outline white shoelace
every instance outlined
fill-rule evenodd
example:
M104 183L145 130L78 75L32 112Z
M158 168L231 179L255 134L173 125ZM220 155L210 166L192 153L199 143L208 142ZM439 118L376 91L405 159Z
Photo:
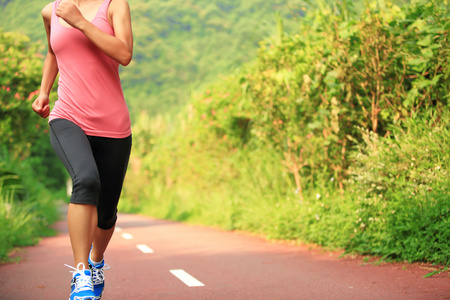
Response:
M103 283L105 278L104 274L104 270L106 270L110 269L110 266L107 264L103 264L105 265L101 268L96 268L94 265L92 268L92 278L94 285Z
M75 271L70 271L73 275L74 278L76 274L80 274L75 282L75 286L74 293L76 293L82 291L93 290L93 284L92 277L88 275L85 274L85 270L86 270L85 266L83 263L79 263L76 268L66 264L64 265L66 266L74 270ZM80 266L81 264L82 268L81 270Z

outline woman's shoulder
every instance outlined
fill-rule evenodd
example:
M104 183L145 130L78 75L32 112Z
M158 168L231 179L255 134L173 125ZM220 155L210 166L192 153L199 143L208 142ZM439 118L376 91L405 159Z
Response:
M111 21L113 16L117 15L120 16L129 16L130 14L130 7L127 1L128 0L111 0L110 3L108 10L109 21Z
M127 0L111 0L110 5L111 8L115 9L119 9L119 10L124 8L125 7L129 7Z
M41 14L42 12L42 17L46 20L50 20L51 18L52 13L55 1L49 3L42 9Z

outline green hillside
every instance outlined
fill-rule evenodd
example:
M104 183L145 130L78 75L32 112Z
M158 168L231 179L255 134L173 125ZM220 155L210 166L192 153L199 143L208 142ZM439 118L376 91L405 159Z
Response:
M259 41L268 36L273 35L275 27L275 12L281 12L287 30L294 29L298 26L296 19L300 14L298 9L300 1L278 0L252 0L246 1L220 0L180 1L176 0L160 1L146 1L128 0L131 8L135 43L134 59L131 65L122 70L123 85L128 101L133 112L145 110L151 114L164 113L175 110L185 103L191 95L192 90L207 82L215 80L219 74L225 74L255 56ZM46 41L40 11L49 0L28 1L24 0L2 0L0 4L1 13L0 26L5 31L14 31L30 36L32 41Z

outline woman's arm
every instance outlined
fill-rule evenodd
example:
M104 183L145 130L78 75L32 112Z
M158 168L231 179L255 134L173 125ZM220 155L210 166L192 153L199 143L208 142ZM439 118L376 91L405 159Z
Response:
M48 49L46 57L44 62L43 73L41 83L40 91L39 95L32 105L32 109L40 116L44 118L48 117L50 112L49 103L49 95L57 75L59 71L55 55L51 47L50 42L50 38L51 18L53 7L53 3L49 3L42 11L42 15L46 32L47 37Z
M108 35L99 29L90 22L85 19L77 7L69 0L61 0L56 11L57 16L61 18L73 27L78 29L101 50L107 55L119 63L125 66L129 64L132 58L133 48L133 40L131 24L130 10L127 0L112 0L109 7L108 16L115 33L115 36Z

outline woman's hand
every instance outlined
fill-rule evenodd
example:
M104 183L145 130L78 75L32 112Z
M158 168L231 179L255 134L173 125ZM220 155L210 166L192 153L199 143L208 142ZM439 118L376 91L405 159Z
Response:
M56 10L56 15L61 18L67 23L73 27L78 29L81 23L81 22L86 21L77 6L73 4L70 0L62 0L59 4Z
M39 95L37 99L33 102L32 107L32 108L37 114L43 118L47 118L48 117L50 112L49 101L49 97L45 95Z
M108 21L114 30L114 35L110 35L102 31L90 22L85 19L76 5L69 0L61 0L56 10L55 14L71 26L79 30L92 42L107 55L117 62L125 66L129 64L132 58L133 50L133 39L131 23L130 9L127 0L116 0L111 2L108 8Z

